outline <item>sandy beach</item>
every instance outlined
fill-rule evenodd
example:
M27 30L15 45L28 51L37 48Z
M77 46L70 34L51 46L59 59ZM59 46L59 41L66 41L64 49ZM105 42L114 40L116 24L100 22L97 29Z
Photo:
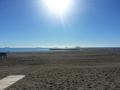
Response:
M1 60L0 63L0 79L1 79L9 75L25 75L26 77L9 87L4 90L120 90L120 52L118 51L113 50L109 51L99 50L97 51L65 51L57 52L59 51L50 52L38 53L33 52L25 53L8 53L8 59L6 60Z

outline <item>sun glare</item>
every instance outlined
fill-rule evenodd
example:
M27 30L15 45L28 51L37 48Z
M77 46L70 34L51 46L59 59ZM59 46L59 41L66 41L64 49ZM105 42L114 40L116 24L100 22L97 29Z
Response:
M57 14L58 15L62 16L69 10L72 3L72 0L43 0L43 1L45 5L48 9L49 10L53 13Z

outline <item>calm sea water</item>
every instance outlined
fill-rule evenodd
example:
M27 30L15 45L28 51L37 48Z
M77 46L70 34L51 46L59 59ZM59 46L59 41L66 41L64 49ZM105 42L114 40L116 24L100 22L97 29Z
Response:
M48 52L49 50L49 48L0 48L0 52Z

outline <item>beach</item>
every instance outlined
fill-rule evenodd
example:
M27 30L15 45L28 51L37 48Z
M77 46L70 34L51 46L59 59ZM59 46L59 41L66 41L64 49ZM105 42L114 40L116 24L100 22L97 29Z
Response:
M43 52L28 52L12 53L8 53L8 57L7 60L1 60L0 63L0 79L1 79L9 75L25 75L25 77L11 86L5 89L6 90L119 90L120 88L120 54L119 49L113 49L105 50L101 49L97 50L94 50L90 49L92 50L76 51L63 51Z

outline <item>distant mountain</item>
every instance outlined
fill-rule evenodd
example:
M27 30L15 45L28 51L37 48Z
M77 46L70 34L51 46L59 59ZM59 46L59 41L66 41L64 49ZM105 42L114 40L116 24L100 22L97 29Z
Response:
M78 47L74 47L76 48L51 48L48 50L80 50L82 48Z

